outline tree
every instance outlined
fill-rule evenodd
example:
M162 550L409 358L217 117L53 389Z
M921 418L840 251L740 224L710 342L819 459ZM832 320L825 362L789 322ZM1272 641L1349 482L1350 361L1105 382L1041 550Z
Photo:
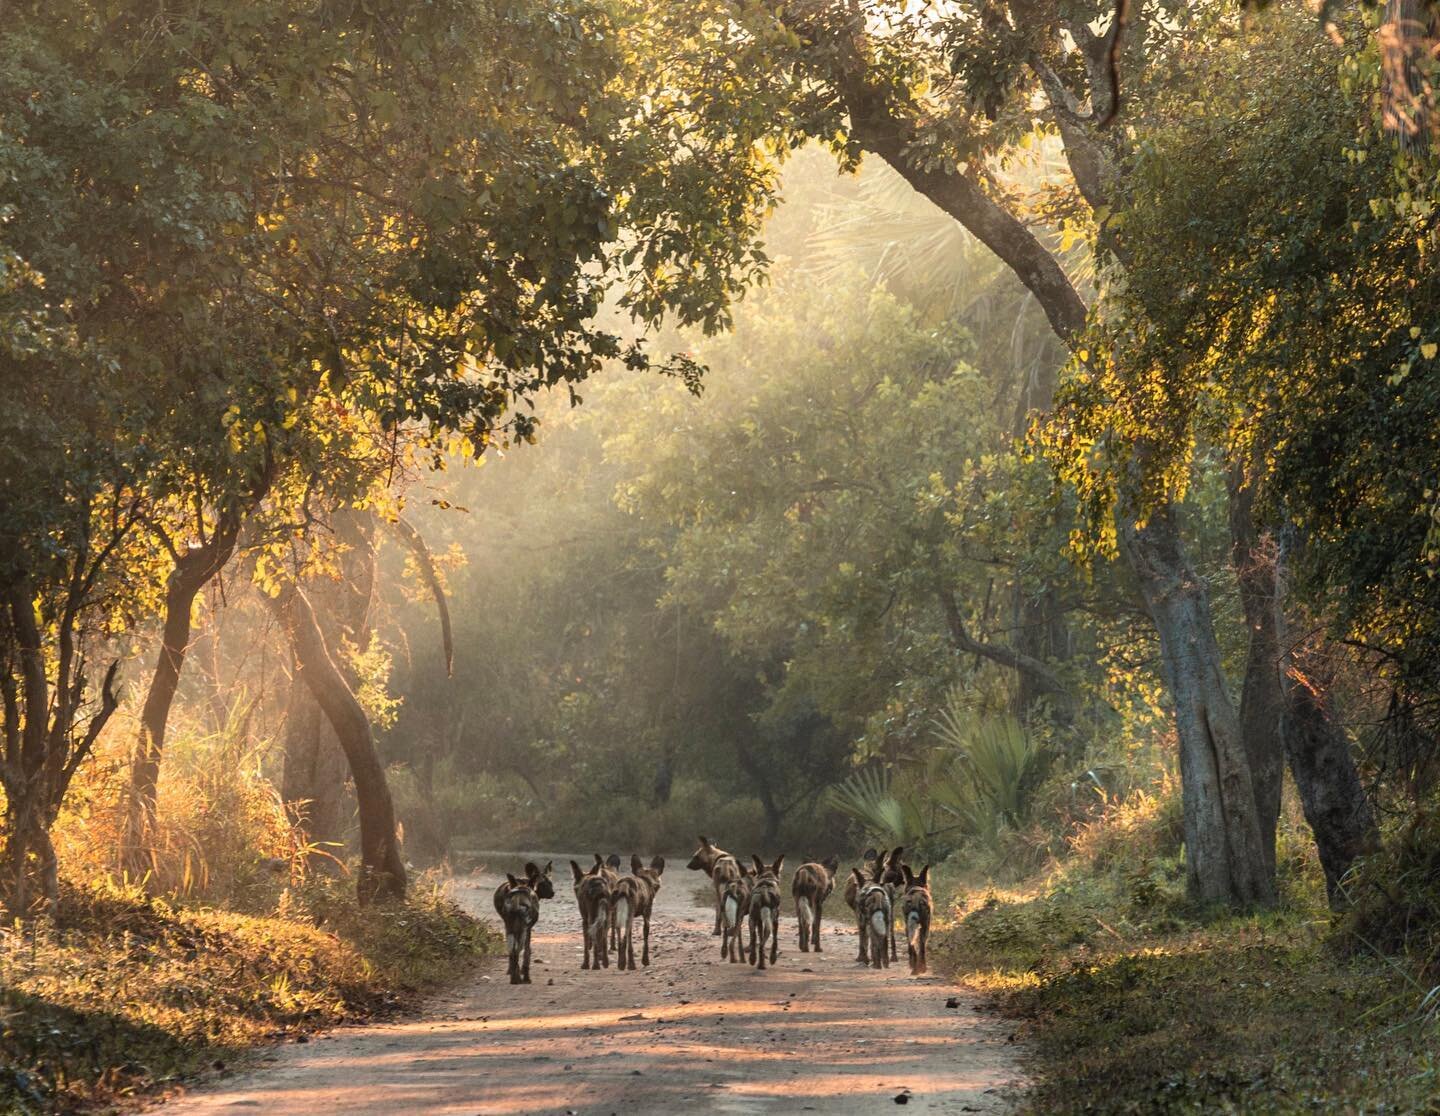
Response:
M97 408L87 438L129 454L111 488L138 501L125 531L147 524L184 559L189 532L219 560L233 521L249 522L256 568L280 596L300 570L278 577L286 544L309 531L308 501L362 502L371 486L431 461L457 441L478 455L498 439L532 437L533 422L516 404L548 386L577 384L608 359L694 375L687 361L652 361L640 341L596 323L610 290L645 323L669 313L714 329L764 261L754 242L774 179L734 129L687 129L698 110L654 96L662 76L637 61L650 42L650 5L525 3L500 10L464 0L433 5L383 4L343 12L327 6L201 4L176 13L75 4L22 6L4 42L4 232L8 255L34 279L15 286L7 320L38 322L7 352L15 397L78 349L115 397L112 412ZM209 559L176 576L135 799L147 802L187 614L184 589L223 563ZM44 523L6 506L5 535L45 538ZM389 876L395 852L364 841L369 878ZM337 734L357 742L349 704L331 696ZM15 568L5 584L19 585L35 571ZM82 569L84 549L55 568ZM46 398L25 421L50 418ZM309 635L301 615L289 627L298 638ZM138 576L163 580L154 561Z

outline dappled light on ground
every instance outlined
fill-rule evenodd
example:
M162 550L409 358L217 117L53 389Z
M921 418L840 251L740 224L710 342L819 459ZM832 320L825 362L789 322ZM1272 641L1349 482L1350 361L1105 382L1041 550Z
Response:
M461 1114L810 1111L851 1113L894 1109L897 1094L926 1112L1000 1112L1006 1108L1003 1089L1020 1078L1007 1035L965 1000L958 1009L945 1007L954 990L937 977L912 978L903 959L880 972L855 964L853 931L844 920L826 920L825 953L799 953L790 916L783 917L779 963L765 973L721 961L708 910L700 908L679 872L660 892L649 969L581 971L577 918L567 888L543 908L531 985L511 988L497 963L418 1021L351 1032L279 1052L276 1065L220 1091L195 1095L174 1105L175 1116L252 1109L276 1114L322 1112ZM457 894L474 910L489 903L487 880L457 885Z

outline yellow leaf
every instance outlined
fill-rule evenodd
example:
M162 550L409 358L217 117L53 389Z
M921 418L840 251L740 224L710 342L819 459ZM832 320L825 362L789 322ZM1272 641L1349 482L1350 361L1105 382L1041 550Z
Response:
M1421 353L1425 360L1429 360L1434 359L1438 351L1440 351L1440 345L1434 342L1421 345Z

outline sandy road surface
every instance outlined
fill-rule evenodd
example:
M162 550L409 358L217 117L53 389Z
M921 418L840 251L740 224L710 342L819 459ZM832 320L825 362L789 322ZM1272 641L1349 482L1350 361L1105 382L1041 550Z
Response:
M557 898L542 908L530 986L511 987L499 959L410 1021L340 1031L274 1051L265 1066L163 1106L163 1116L253 1112L283 1116L337 1112L397 1116L407 1114L575 1113L580 1116L620 1113L860 1113L894 1111L903 1092L910 1112L1004 1112L1006 1090L1022 1078L1003 1027L980 1014L963 994L957 1010L944 1006L955 992L937 977L910 978L904 959L880 972L856 965L854 930L838 894L827 905L822 954L800 953L787 887L778 965L762 973L720 961L712 910L698 906L695 893L704 876L674 865L665 873L652 932L652 964L647 970L582 972L578 918L570 892L568 864L557 860ZM496 877L457 879L454 894L467 908L493 918L490 896Z

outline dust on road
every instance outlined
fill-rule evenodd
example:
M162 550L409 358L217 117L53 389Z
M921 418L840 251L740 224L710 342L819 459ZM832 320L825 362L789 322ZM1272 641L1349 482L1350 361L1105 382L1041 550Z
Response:
M699 906L695 891L705 878L671 863L657 899L649 969L582 971L578 914L570 893L568 864L556 860L556 900L544 903L536 934L531 986L511 987L499 958L408 1021L349 1029L273 1051L266 1066L165 1105L164 1116L211 1116L248 1111L283 1116L344 1112L378 1116L525 1113L626 1114L802 1112L849 1114L894 1111L901 1095L909 1111L936 1113L1003 1113L1023 1076L1006 1030L939 977L909 977L902 941L899 962L878 972L855 963L855 933L838 893L827 903L823 953L801 953L787 894L777 966L764 972L721 961L710 908ZM456 901L483 917L494 917L489 897L500 876L474 876L453 882ZM945 1006L958 993L959 1008Z

